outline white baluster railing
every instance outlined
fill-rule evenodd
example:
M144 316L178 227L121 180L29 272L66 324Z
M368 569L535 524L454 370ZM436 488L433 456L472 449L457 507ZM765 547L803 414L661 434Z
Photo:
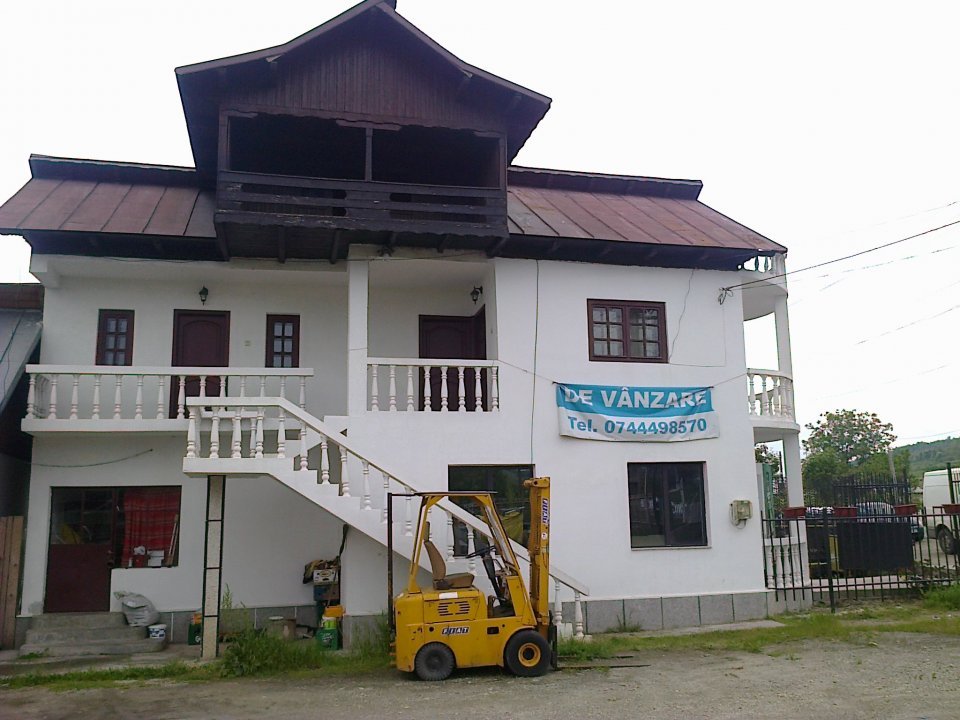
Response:
M43 431L45 422L55 422L78 430L157 429L180 420L180 428L187 423L186 399L192 394L207 397L207 380L222 399L239 387L243 397L249 379L261 378L261 394L285 398L286 379L296 379L296 386L291 381L291 398L301 408L305 406L306 379L314 374L311 369L215 368L184 367L27 365L26 371L29 377L28 402L25 417L30 431ZM58 395L62 385L69 388L69 409L62 407ZM210 417L210 410L199 408L197 420Z
M411 412L436 410L456 412L494 412L499 410L499 375L496 361L486 360L387 358L368 358L368 380L369 398L367 406L370 411L390 410ZM387 372L387 383L380 382L383 371ZM404 374L406 378L405 388L400 388ZM421 403L415 402L418 395L423 399Z
M786 374L773 370L751 369L747 371L748 411L750 415L784 421L795 422L792 378Z
M339 483L340 501L353 506L359 511L377 510L378 525L384 525L387 518L387 498L392 494L402 506L402 521L397 524L397 536L409 538L413 531L413 520L419 504L416 488L402 481L382 464L370 457L345 435L309 414L289 399L264 396L253 398L189 398L187 402L191 422L209 429L209 443L204 454L192 432L188 435L186 460L219 460L219 450L229 436L236 448L236 422L230 427L219 418L239 417L257 411L257 456L287 462L288 470L314 473L320 486ZM489 541L487 524L449 500L444 500L433 509L432 530L435 544L445 555L448 565L460 565L474 573L479 563L463 556L472 553L481 537ZM553 579L553 606L562 617L561 588L565 588L574 603L579 635L583 635L582 595L587 593L586 588L554 567L549 573ZM297 453L286 452L286 429L289 423L298 423L299 447ZM314 469L308 466L310 447L320 447L318 464ZM513 549L521 563L529 563L526 549L512 542ZM332 455L335 449L339 463L339 477L331 475ZM190 471L185 464L185 472L214 474L216 467L212 465ZM457 542L461 526L465 526L466 554ZM231 462L230 473L236 473L238 457L234 456L222 462ZM266 446L277 451L272 454L263 453L263 432L267 433ZM251 465L251 474L264 474L263 464ZM358 472L359 488L351 488L351 475ZM371 473L379 473L377 482L371 481ZM313 445L307 445L307 436L313 438ZM487 582L480 576L478 582Z

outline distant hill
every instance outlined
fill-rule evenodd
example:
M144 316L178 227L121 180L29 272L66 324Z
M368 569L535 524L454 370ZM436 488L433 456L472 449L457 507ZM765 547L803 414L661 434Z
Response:
M954 467L960 467L960 437L956 438L952 437L930 442L920 442L896 448L897 452L906 449L910 452L910 479L920 480L925 472L945 468L948 461Z

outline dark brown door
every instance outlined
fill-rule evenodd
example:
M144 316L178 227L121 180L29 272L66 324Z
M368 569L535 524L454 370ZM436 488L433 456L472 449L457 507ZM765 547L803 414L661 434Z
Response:
M226 367L229 363L229 327L230 313L225 311L209 311L175 310L172 365L191 367ZM207 378L205 394L209 396L220 396L220 378L215 376ZM188 378L186 385L186 397L199 396L200 384L198 378ZM171 415L175 418L177 411L178 379L174 378L171 387Z
M90 488L54 488L52 492L51 519L44 607L45 612L102 612L110 610L110 574L115 561L118 532L116 525L118 514L116 489Z
M486 359L485 326L485 313L483 307L475 316L419 316L419 350L421 359L439 359L472 360ZM474 411L476 406L475 393L475 370L467 369L464 375L465 403L467 411ZM458 409L458 396L457 391L459 379L457 367L447 369L447 382L450 410ZM430 376L432 409L439 411L442 375L440 369L434 369ZM481 383L485 408L487 403L487 373L484 369L481 373ZM424 409L424 398L421 384L420 409Z

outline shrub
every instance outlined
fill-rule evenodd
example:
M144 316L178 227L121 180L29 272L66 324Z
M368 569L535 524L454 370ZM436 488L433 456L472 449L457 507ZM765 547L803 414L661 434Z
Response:
M960 610L960 585L954 585L946 587L933 589L925 593L923 599L924 606L931 609Z

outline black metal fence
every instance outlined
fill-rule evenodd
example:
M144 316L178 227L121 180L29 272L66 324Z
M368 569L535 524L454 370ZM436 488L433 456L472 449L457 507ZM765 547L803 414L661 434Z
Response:
M915 512L915 506L876 499L861 500L853 505L807 509L801 517L761 518L764 528L765 580L768 588L774 590L777 598L789 601L805 598L829 603L834 610L840 600L890 599L960 582L957 551L960 534L960 514L949 514L937 507L931 512Z

